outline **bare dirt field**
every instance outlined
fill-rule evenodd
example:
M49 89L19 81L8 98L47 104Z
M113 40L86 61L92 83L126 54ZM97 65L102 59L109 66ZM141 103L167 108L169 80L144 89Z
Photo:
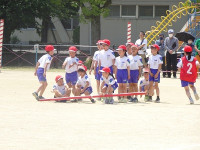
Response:
M0 150L95 150L93 149L102 150L200 150L200 101L195 101L195 105L190 105L183 88L181 88L179 79L166 79L161 78L160 88L161 94L161 103L144 103L143 98L139 100L141 102L137 104L130 103L124 104L105 105L100 102L92 105L89 100L85 100L81 103L66 103L44 102L39 102L35 100L31 93L34 92L39 85L37 77L33 76L33 69L2 69L2 73L0 73L0 136ZM64 75L64 71L54 71L47 72L47 77L49 85L43 97L50 98L54 96L51 92L55 76L59 74ZM198 79L196 85L198 93L200 94L200 79ZM90 75L94 90L96 94L94 77Z

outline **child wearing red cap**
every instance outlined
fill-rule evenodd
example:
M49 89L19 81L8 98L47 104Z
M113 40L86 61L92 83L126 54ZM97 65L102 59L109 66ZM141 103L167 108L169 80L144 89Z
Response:
M53 87L54 97L54 98L63 97L69 97L71 92L70 88L69 90L66 84L64 83L63 78L61 75L58 75L58 77L57 75L55 79L56 83ZM62 100L60 101L56 101L59 102L66 102L66 100Z
M93 91L91 86L91 82L86 72L87 71L87 67L85 66L79 66L78 71L79 76L78 80L76 84L76 89L75 96L80 96L81 94L90 95L91 95L91 94ZM90 99L92 103L95 103L95 100L91 98ZM74 101L73 99L73 102L77 102L78 101L82 99L77 100L76 98Z
M152 98L154 89L153 85L155 81L155 86L157 97L155 101L157 103L161 102L160 101L159 92L159 88L158 83L160 83L160 71L163 63L162 58L162 56L158 54L159 49L160 49L158 45L156 44L155 44L151 46L151 51L152 55L149 58L148 65L149 71L150 69L149 75L150 73L149 77L150 87L150 95L148 101L152 101Z
M100 71L102 74L100 81L101 79L101 85L100 87L102 94L110 94L108 95L115 93L113 92L117 89L118 85L116 81L115 80L115 79L111 73L111 71L109 67L105 67L101 70ZM113 97L109 97L111 98L104 98L102 99L105 104L113 104L114 102L114 101Z
M103 51L102 49L99 53L98 62L99 60L99 69L97 70L100 70L104 68L105 67L109 67L111 71L111 74L113 74L113 66L115 62L115 56L113 51L109 49L110 45L110 41L108 39L104 39L102 43L103 45Z
M117 81L118 85L119 84L118 91L119 95L121 93L126 93L127 91L127 83L130 78L130 61L126 55L126 46L124 45L120 45L117 50L119 55L116 59L115 64L115 73ZM127 102L127 101L126 97L119 97L119 102L124 103L122 102Z
M92 70L94 69L94 73L96 81L97 87L97 93L100 94L100 89L99 91L100 83L100 79L101 75L98 69L99 65L99 63L98 59L100 51L103 49L102 42L103 44L103 40L98 40L97 44L96 42L98 50L94 53L93 59L89 74L91 75ZM99 97L98 99L100 100Z
M129 82L129 92L138 92L138 81L141 75L141 70L143 65L142 62L142 57L138 55L138 46L134 45L131 46L132 51L132 55L128 56L128 57L130 61L130 78L128 82ZM129 102L138 102L137 96L132 96L129 98Z
M43 55L38 61L35 68L35 72L34 75L37 76L39 81L41 85L40 86L37 90L36 92L32 93L32 95L37 99L35 100L46 99L42 96L48 84L47 85L46 75L46 71L50 69L50 65L52 60L52 57L54 53L54 46L50 45L48 45L45 48L45 52L46 50L47 54ZM39 92L39 96L38 94Z
M149 97L149 69L147 68L143 68L143 77L140 79L139 84L139 91L141 92L145 92L146 93L145 96L144 100L145 102L148 101ZM142 95L141 96L142 98Z
M190 103L190 104L194 104L194 102L191 96L189 89L189 87L191 88L194 94L196 100L199 100L199 97L196 91L194 84L196 82L197 74L197 68L199 68L200 67L199 63L195 57L190 55L192 54L192 50L191 46L185 46L184 49L184 54L185 56L180 59L177 65L178 69L179 67L180 75L181 84L185 89L186 95L188 96Z
M134 43L128 42L127 44L126 42L126 47L127 53L126 51L127 57L132 55L132 48L131 48L133 44L134 46Z
M69 47L69 57L66 58L62 66L62 68L64 68L66 72L65 76L66 82L70 89L71 87L72 89L72 93L75 94L75 87L78 77L77 71L78 67L78 63L79 59L76 57L76 53L78 49L74 46L70 46L72 47Z

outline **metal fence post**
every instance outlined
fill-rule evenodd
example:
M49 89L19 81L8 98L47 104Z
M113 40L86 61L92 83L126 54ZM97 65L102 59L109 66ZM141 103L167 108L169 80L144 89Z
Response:
M35 62L37 65L38 57L39 44L35 44L34 47L35 52L36 52L35 58Z

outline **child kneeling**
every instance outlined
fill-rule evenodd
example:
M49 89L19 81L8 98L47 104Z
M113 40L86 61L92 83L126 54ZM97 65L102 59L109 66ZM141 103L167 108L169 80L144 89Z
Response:
M81 94L90 95L93 91L92 89L90 80L87 74L86 75L87 67L85 66L79 66L78 71L79 76L78 80L76 84L76 87L75 96L80 96ZM91 98L90 99L92 103L95 103L95 100ZM80 100L82 99L80 99L76 100L76 99L72 102L76 102Z

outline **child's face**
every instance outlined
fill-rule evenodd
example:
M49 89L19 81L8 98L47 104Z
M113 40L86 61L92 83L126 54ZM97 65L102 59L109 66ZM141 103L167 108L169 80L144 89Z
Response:
M133 47L132 50L132 54L133 56L137 55L138 49L135 47Z
M125 52L124 50L118 50L118 54L121 56L124 56Z
M109 75L110 74L106 72L102 72L102 76L105 78L107 78Z
M71 56L72 58L75 57L76 53L77 52L69 51L70 58Z
M149 80L149 73L147 72L144 73L144 78L147 80Z
M85 74L85 72L79 71L78 72L79 76L83 77Z
M64 85L64 82L62 78L59 80L58 79L57 85L59 86Z
M154 55L158 54L157 53L157 49L153 47L151 49L151 53Z
M103 48L105 51L109 49L109 46L107 44L103 44Z
M103 48L104 47L100 44L97 45L98 49L98 50L102 50Z
M49 51L49 55L53 56L54 52L55 51Z
M128 45L126 48L128 53L132 53L131 45Z

